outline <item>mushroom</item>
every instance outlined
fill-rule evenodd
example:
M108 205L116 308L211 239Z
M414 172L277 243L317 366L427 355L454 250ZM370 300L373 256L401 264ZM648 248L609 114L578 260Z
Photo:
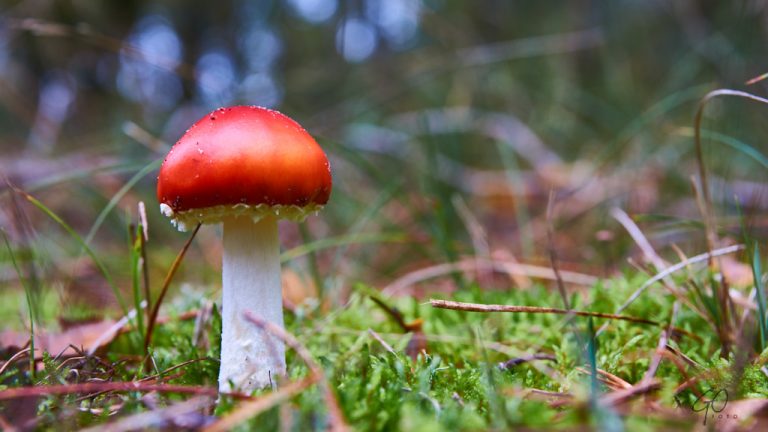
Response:
M284 342L245 321L243 312L247 311L283 328L282 296L277 219L299 222L321 209L328 200L331 191L332 181L328 159L316 141L296 122L277 111L253 106L236 106L217 110L202 118L189 129L170 150L160 169L157 188L157 195L161 211L181 232L198 224L223 223L222 332L219 390L225 392L237 390L248 393L274 384L274 377L285 373Z

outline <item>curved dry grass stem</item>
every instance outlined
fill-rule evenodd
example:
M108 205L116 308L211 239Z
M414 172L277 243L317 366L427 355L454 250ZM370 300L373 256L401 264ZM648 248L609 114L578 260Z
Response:
M553 270L547 267L521 263L510 260L470 258L451 263L438 264L413 271L397 279L381 290L382 295L394 295L417 283L456 272L466 272L477 271L477 266L497 272L512 275L522 275L533 278L555 280L556 278ZM560 274L564 282L569 284L587 286L593 285L599 280L595 276L569 271L561 270Z
M714 257L725 255L737 252L745 249L745 245L741 244L737 244L697 255L679 262L666 268L641 285L616 311L617 314L622 312L634 302L644 291L655 283L660 281L672 274L692 264L704 261L709 261ZM596 332L596 335L600 335L607 327L607 324L603 324Z
M714 251L716 240L716 232L714 228L714 219L712 211L711 196L707 179L707 174L703 156L703 152L701 142L701 124L705 107L709 101L721 96L730 96L743 98L768 105L768 99L747 92L728 89L718 89L710 92L701 99L694 120L694 141L697 161L704 203L704 214L707 238L708 250L710 253ZM709 255L708 261L711 268L714 266L713 259L713 255Z
M32 349L31 347L20 350L16 353L10 358L6 361L0 367L0 375L2 375L10 365L21 359L29 354Z
M318 382L324 395L329 413L329 430L336 432L343 432L348 430L340 407L338 401L329 384L323 370L314 359L308 349L301 344L296 337L291 334L281 327L265 320L247 311L244 314L246 320L250 322L281 340L288 346L294 350L299 357L303 360L310 371L311 376L314 381Z
M707 103L717 97L724 96L738 97L768 105L768 99L743 91L727 89L719 89L710 92L700 101L694 122L694 133L696 154L700 178L702 212L704 217L707 243L709 252L708 263L710 270L714 272L715 266L713 252L717 242L717 233L715 227L715 222L706 170L704 163L701 141L701 125L704 109ZM722 344L721 357L726 358L731 349L732 341L732 328L734 324L730 319L733 308L732 299L728 292L728 284L724 281L719 288L712 286L714 296L717 300L720 316L716 329Z
M534 313L557 314L566 315L570 314L598 318L603 318L617 320L622 320L636 323L654 325L660 325L657 322L650 320L623 315L610 314L606 313L579 311L545 307L505 305L468 303L434 299L430 299L430 305L437 308L457 310L473 312L501 312L524 313Z
M666 264L660 256L655 251L647 238L634 221L625 211L617 207L615 207L610 210L610 215L625 228L642 252L646 259L654 265L659 272L666 268Z
M617 309L616 314L624 310L642 294L647 288L655 283L660 281L671 274L680 270L691 264L710 260L714 257L725 255L737 252L745 249L745 245L741 244L737 244L697 255L668 267L641 285L622 306Z
M204 432L217 432L230 430L246 421L275 406L290 399L304 390L316 382L317 377L311 376L301 380L293 382L283 387L268 394L250 401L246 401L241 404L229 414L201 430Z

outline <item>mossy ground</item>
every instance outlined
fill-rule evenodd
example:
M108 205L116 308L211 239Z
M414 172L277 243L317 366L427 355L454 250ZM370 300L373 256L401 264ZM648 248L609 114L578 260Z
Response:
M414 333L406 333L368 294L369 288L359 286L344 306L329 312L306 305L287 314L287 327L310 352L326 376L349 425L358 430L507 430L515 427L568 430L586 426L606 428L622 426L632 430L691 427L705 416L694 410L699 396L690 390L675 394L674 389L692 375L704 376L697 389L727 389L729 400L768 397L768 382L758 362L747 366L735 387L733 383L734 359L720 359L715 333L699 315L681 310L675 316L676 333L668 342L699 366L683 368L686 376L670 361L662 361L656 375L662 388L649 396L658 409L653 409L644 396L621 406L595 406L590 401L617 390L600 382L591 391L588 318L548 314L483 313L436 309L421 299L401 297L383 301L401 312L405 321L420 320L427 349L412 358L408 352ZM171 318L157 328L151 353L151 369L141 368L137 332L124 333L95 358L64 362L47 356L33 383L37 385L64 384L96 378L112 381L136 380L167 371L159 377L163 383L202 386L217 385L219 316L214 312L195 336L196 320L177 318L192 309L203 295L192 291L165 309ZM177 403L189 396L156 393L151 399L143 392L112 392L84 398L82 394L44 397L34 401L37 407L36 429L75 428L96 425ZM631 384L639 383L648 369L664 328L614 320L596 337L594 366ZM327 427L327 400L317 386L311 386L280 407L274 408L242 424L240 430L274 430L282 426L294 430L321 430ZM612 313L648 277L640 275L610 279L570 295L573 309ZM486 290L471 284L452 296L455 301L557 307L563 300L549 288L538 284L526 289ZM629 307L624 314L669 323L674 299L656 285ZM227 414L241 402L224 396L196 420L197 427ZM33 384L23 363L4 372L5 387ZM294 352L288 352L288 382L308 375L308 368ZM546 354L552 358L527 361L505 368L501 364L533 354ZM152 425L169 428L169 421ZM597 319L594 329L606 321ZM13 415L5 409L0 415Z

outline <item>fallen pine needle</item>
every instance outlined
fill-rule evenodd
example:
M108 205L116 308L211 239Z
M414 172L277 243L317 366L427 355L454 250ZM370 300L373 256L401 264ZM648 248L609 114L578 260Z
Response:
M214 387L147 383L131 381L132 382L94 382L73 384L40 386L34 386L11 388L0 391L0 400L7 400L28 397L37 397L55 395L112 391L130 391L149 392L153 391L171 393L181 393L203 395L218 396L218 390ZM230 396L242 398L249 398L241 394L234 393Z
M570 314L582 316L620 320L652 325L659 325L655 321L623 315L618 315L605 313L578 311L544 307L504 305L468 303L434 299L430 299L430 305L437 308L475 312L502 312L560 314L565 315Z

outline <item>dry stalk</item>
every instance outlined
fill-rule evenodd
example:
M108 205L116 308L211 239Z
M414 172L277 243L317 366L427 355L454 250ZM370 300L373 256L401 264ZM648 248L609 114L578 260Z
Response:
M561 275L558 263L557 253L554 242L554 224L553 219L555 199L555 194L554 190L550 190L546 212L548 249L551 267L552 267L560 296L566 309L570 310L571 308L567 295L562 275Z
M605 384L615 390L625 390L631 388L632 386L630 383L619 377L604 370L597 368L597 379ZM591 372L587 369L581 367L577 367L574 369L587 375L591 375Z
M649 367L642 379L641 382L648 382L653 379L656 373L665 352L669 336L672 330L672 324L675 320L679 307L679 303L675 302L673 305L673 309L668 326L662 331L655 351L649 363Z
M145 352L147 352L150 345L153 334L154 327L159 313L159 310L165 295L175 274L183 259L192 242L200 228L201 224L198 224L174 260L168 273L167 273L157 300L151 312L147 327L147 333L145 339Z
M2 375L9 366L20 359L28 355L32 348L25 348L14 354L11 358L4 362L2 366L0 366L0 375Z

